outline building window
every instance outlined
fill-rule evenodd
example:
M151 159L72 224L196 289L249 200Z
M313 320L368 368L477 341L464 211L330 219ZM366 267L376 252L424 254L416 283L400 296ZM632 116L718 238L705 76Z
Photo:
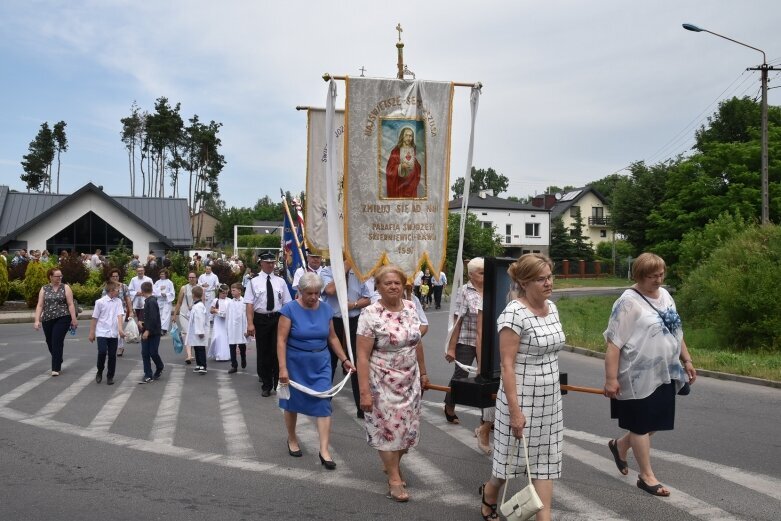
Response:
M540 223L525 223L525 233L526 237L540 237Z
M570 216L574 218L577 218L580 214L580 207L578 206L574 206L570 207Z
M606 238L607 236L607 230L602 229L601 231L600 229L600 237L602 238Z
M488 221L483 221L482 224L482 228L485 229L493 229L493 225L492 222Z
M599 218L603 218L604 216L604 208L602 207L592 207L592 217Z
M506 224L505 236L506 234L505 240L506 244L510 244L511 243L512 235L512 225L510 224Z
M211 245L213 243L214 237L212 236L206 236L205 239L206 243Z

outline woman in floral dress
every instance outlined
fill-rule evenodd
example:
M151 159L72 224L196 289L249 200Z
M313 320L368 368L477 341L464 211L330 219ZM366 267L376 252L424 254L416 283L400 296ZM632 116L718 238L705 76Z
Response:
M365 426L369 445L377 449L388 476L389 498L399 502L409 501L409 495L400 473L400 460L409 448L416 446L419 440L419 432L422 389L427 380L419 320L414 303L402 298L406 277L400 269L394 266L384 266L375 275L375 286L380 295L380 299L363 310L359 320L357 332L357 358L361 408L365 414Z

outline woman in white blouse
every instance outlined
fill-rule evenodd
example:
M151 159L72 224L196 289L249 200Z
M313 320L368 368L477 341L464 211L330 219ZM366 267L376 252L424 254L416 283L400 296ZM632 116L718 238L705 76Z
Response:
M662 286L665 274L665 264L663 258L651 253L643 253L635 261L632 268L635 285L624 292L614 304L608 326L604 336L607 343L604 394L611 399L611 417L619 419L619 427L629 431L618 439L609 441L608 445L618 469L624 475L628 474L627 453L631 448L640 470L636 487L650 494L658 496L669 496L670 492L656 477L650 464L650 435L660 430L672 430L674 426L675 396L686 385L686 378L692 384L696 378L696 371L684 340L681 322L672 297Z

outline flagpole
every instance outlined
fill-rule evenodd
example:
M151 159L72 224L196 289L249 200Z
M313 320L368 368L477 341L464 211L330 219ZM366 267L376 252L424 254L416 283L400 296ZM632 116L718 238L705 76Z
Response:
M294 222L292 219L284 192L280 188L281 196L282 200L285 211L291 225L295 226ZM298 233L294 228L293 234L297 249L298 249L301 260L305 263L305 259L298 237Z

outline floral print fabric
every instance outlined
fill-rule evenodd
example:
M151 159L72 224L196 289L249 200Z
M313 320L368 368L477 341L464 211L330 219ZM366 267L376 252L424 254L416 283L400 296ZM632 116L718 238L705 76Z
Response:
M372 411L365 414L365 426L368 444L374 448L385 451L401 450L416 446L419 440L421 397L420 377L416 353L416 347L420 340L420 322L413 302L404 300L404 309L398 312L389 311L379 302L366 307L359 318L357 334L374 339L374 346L369 360L370 370L369 378L373 404Z

